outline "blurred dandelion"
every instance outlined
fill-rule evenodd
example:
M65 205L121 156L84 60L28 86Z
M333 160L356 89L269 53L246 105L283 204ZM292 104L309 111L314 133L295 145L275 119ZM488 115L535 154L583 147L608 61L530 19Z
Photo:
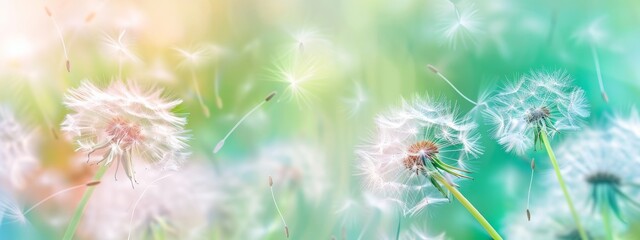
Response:
M313 51L319 49L315 47L319 47L322 45L329 44L330 42L316 30L311 28L306 28L292 33L291 36L294 41L290 49L290 52L298 54L304 54L310 50Z
M489 107L484 111L494 126L494 136L507 151L514 151L518 154L522 154L531 147L535 150L540 146L544 145L554 168L558 181L568 205L571 211L582 238L586 239L586 233L581 224L569 193L563 179L555 156L551 147L547 136L565 130L578 130L581 119L589 116L588 105L582 90L576 87L570 87L571 77L564 71L557 70L552 72L534 71L527 75L520 77L517 81L507 84L489 99ZM535 167L532 161L532 172ZM531 215L527 208L527 216Z
M210 170L210 166L202 164L189 164L179 171L175 172L169 172L150 169L142 176L145 180L141 185L143 191L127 191L126 186L112 182L106 182L96 189L95 200L88 204L83 222L83 226L80 231L85 236L94 239L144 239L162 236L171 239L200 239L207 234L209 224L216 220L222 198L216 179L216 175Z
M117 180L117 173L120 163L123 168L133 187L133 183L137 182L135 176L134 161L148 162L159 168L176 168L187 155L187 136L184 127L187 119L175 115L170 111L182 101L174 100L168 101L163 98L161 90L144 91L136 85L119 82L114 82L105 90L100 89L88 81L83 81L78 88L69 90L65 97L64 104L73 111L66 116L61 129L72 137L78 147L76 151L83 151L88 152L88 156L95 152L103 153L102 159L95 164L104 163L93 180L99 180L114 160L117 168L114 174ZM84 207L91 195L94 188L89 188L85 193L67 230L64 239L72 238L82 213Z
M343 99L343 102L346 103L348 110L349 117L354 117L357 113L361 111L364 105L369 101L369 97L365 90L359 82L354 82L353 94L350 97Z
M546 197L538 204L533 207L537 214L545 217L537 217L529 220L518 213L514 213L506 217L505 221L505 236L509 239L529 240L550 239L587 239L582 238L578 228L572 220L572 215L568 208L563 205L556 203L558 198L562 198L562 193L555 191ZM587 230L586 235L591 239L601 239L601 232L593 219L582 216L581 219L585 220L584 225Z
M561 166L563 173L567 178L567 186L571 189L578 200L578 204L584 204L585 208L590 205L592 211L600 213L607 239L616 239L611 217L611 213L620 220L625 221L625 214L640 212L640 178L635 171L640 168L638 160L638 149L640 145L640 139L627 130L614 125L605 129L586 129L572 139L568 139L559 146L558 156L566 161ZM640 128L640 122L636 121L634 129ZM623 119L618 116L614 119Z
M440 23L441 27L439 31L451 48L455 50L457 47L461 46L466 48L469 45L475 45L477 36L482 33L481 27L482 23L479 17L478 11L475 7L473 3L461 2L454 3L453 1L449 0L454 14L446 14L441 17L442 21Z
M12 189L24 189L26 179L39 165L39 160L36 152L37 142L35 138L37 135L35 130L30 130L21 122L17 119L10 107L4 105L0 105L0 186L6 182Z
M6 191L0 185L0 226L4 222L11 222L26 223L27 221L25 215L19 206L17 202L13 196L10 192Z
M449 105L432 99L422 99L416 97L409 102L403 100L401 108L391 110L389 113L379 115L376 120L377 130L372 142L358 148L357 153L359 160L359 174L363 175L366 188L384 197L397 202L403 211L404 215L415 215L430 204L447 201L451 192L495 239L502 239L486 220L457 189L457 185L454 180L460 178L471 178L465 174L470 173L465 163L469 158L478 156L482 152L478 143L479 137L475 132L476 125L466 117L458 118L456 110Z
M574 34L574 38L576 38L580 43L584 43L589 45L595 68L602 97L605 102L608 102L608 95L607 95L604 87L600 65L600 59L598 54L597 49L600 46L606 45L607 39L607 34L604 30L602 25L604 18L597 18L584 27Z

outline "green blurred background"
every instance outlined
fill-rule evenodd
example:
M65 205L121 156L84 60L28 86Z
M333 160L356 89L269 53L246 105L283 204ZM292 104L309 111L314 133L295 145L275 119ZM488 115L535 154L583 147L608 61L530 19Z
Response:
M48 134L48 124L57 128L67 112L61 103L64 92L86 78L103 85L118 77L121 65L122 77L164 88L172 96L185 99L176 112L187 113L194 159L207 159L219 173L234 171L236 165L249 164L261 148L275 142L307 142L324 154L324 168L313 171L326 171L329 191L314 203L300 196L305 184L275 190L294 239L341 239L344 227L337 211L346 199L360 197L363 189L356 168L354 149L374 132L374 115L400 104L401 99L417 95L440 96L458 104L462 114L474 107L458 96L453 89L426 68L427 63L436 66L464 93L473 99L497 83L536 69L565 69L586 92L592 113L586 125L601 125L611 113L624 113L638 103L640 91L640 36L636 28L640 23L640 3L633 1L483 1L455 3L476 8L477 31L457 40L455 49L442 33L443 21L456 16L451 3L443 0L351 1L256 0L210 1L199 0L181 1L23 1L1 0L0 5L3 52L0 82L0 100L16 109L24 121L42 130L39 154L44 167L66 171L74 148L68 141L55 139ZM472 164L474 181L462 182L460 190L501 233L510 214L521 213L523 217L530 169L528 159L506 153L490 136L490 128L478 117L485 153ZM431 207L421 214L405 220L406 229L413 223L426 227L433 235L443 232L451 239L489 239L484 231L456 201ZM611 100L606 104L601 98L589 44L576 39L576 33L597 19L601 19L604 40L595 46L599 54L604 83ZM344 228L347 239L356 239L366 221L373 221L377 230L366 234L365 239L393 238L397 218L396 214L377 214L374 219L357 216L355 227ZM0 239L35 238L49 239L48 233L63 231L38 221L39 215L33 214L30 227L7 223L0 226ZM274 100L266 104L232 135L220 153L212 154L213 147L240 118L272 91L279 92ZM113 53L105 45L105 35L116 39L122 30L126 30L124 38L140 61L134 61ZM238 218L256 218L265 224L278 220L266 186L255 191L267 210L260 216L234 216ZM61 47L51 21L42 10L45 5L52 10L67 44L72 70L67 74ZM535 155L539 160L532 201L545 194L543 179L550 167L544 155ZM188 50L207 49L196 64L185 63L176 48ZM201 110L192 83L190 68L194 71L203 98L211 113L208 119ZM11 49L19 48L11 38L26 42L27 50L13 54ZM278 228L265 235L266 239L282 239L282 231ZM288 74L304 79L296 89L287 79ZM74 183L83 174L75 173L66 180ZM216 90L223 103L222 109L216 107ZM558 144L568 133L551 140ZM91 13L95 15L91 21L85 20Z

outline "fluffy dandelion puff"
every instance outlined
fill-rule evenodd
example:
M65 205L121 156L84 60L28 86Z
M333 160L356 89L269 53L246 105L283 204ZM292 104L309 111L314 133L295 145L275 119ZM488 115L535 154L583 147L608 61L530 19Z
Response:
M17 119L10 107L6 106L0 106L0 186L5 180L12 188L21 189L24 187L27 175L39 166L36 154L36 148L34 136L36 136L35 131L29 129L21 122Z
M566 72L557 70L552 72L534 71L506 84L492 95L488 103L488 107L485 111L486 116L494 127L494 136L506 150L522 154L533 147L542 146L541 133L546 133L552 135L560 131L578 129L583 118L589 116L588 104L583 90L570 85L572 80Z
M482 151L478 143L479 136L475 132L476 125L467 118L458 118L455 109L448 105L431 99L421 99L417 97L410 101L404 101L400 107L378 116L376 120L377 130L371 142L357 149L359 174L364 177L366 188L381 196L395 201L399 204L405 215L413 215L419 212L428 205L448 200L449 194L436 179L446 179L453 185L456 178L468 178L465 163L468 159L478 156Z
M134 84L126 84L119 82L113 82L105 89L100 89L88 81L83 81L78 88L69 90L65 97L64 104L72 111L66 116L61 129L71 136L77 145L77 151L87 152L89 156L94 153L103 154L102 160L98 161L106 166L116 162L116 177L120 163L132 185L135 180L134 162L141 161L149 163L162 168L175 168L180 164L186 155L188 137L184 128L187 119L175 115L170 111L182 101L164 99L160 90L144 91Z

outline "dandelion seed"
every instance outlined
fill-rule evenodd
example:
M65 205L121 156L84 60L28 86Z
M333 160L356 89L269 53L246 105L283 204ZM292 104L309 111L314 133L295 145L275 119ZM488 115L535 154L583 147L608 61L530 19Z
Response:
M196 75L195 70L196 65L202 62L205 58L209 57L209 50L206 48L201 48L193 52L190 52L179 48L175 48L176 52L177 51L183 56L184 60L180 64L180 66L188 65L190 72L193 86L196 93L197 98L203 113L208 119L210 115L209 109L204 102Z
M318 84L317 80L321 78L320 73L320 67L312 56L301 58L287 56L279 62L272 71L274 80L286 84L286 88L282 96L286 96L288 100L295 100L299 106L307 106L311 105L312 93L310 89L317 86L313 84Z
M429 69L430 70L437 75L447 83L462 97L469 102L477 106L478 106L478 103L474 101L473 101L460 92L437 68L436 69L433 65L429 64L427 66Z
M283 216L277 204L275 196L273 190L273 181L271 176L269 176L269 184L272 197L273 201L278 213L280 216L284 226L285 234L286 238L289 238L289 230L288 226L285 221Z
M363 107L369 100L367 94L359 82L355 82L354 85L354 92L352 97L345 99L344 98L344 102L349 106L349 117L352 117L356 115Z
M600 62L597 50L596 49L597 46L603 44L606 40L607 34L603 31L602 26L603 18L598 18L590 23L584 28L577 32L574 36L580 42L585 42L589 45L594 64L596 71L598 82L602 97L605 102L608 102L608 97L604 88L603 80L600 66Z
M149 91L144 91L135 85L118 82L111 83L107 89L103 90L98 88L88 81L83 81L79 87L71 90L66 94L64 104L73 111L66 116L61 129L70 135L78 146L77 151L87 151L89 158L92 153L99 152L104 154L101 160L97 162L109 166L113 161L117 165L121 164L132 185L136 181L135 176L134 161L142 161L151 163L160 168L174 168L185 158L187 146L186 142L188 138L183 128L186 123L186 118L175 116L170 110L179 104L181 100L168 101L163 99L159 90Z
M1 188L0 189L0 225L2 224L4 219L8 219L11 222L26 223L27 221L25 215L20 208L14 197L8 192Z
M528 220L530 221L531 220L530 205L530 201L531 191L534 173L535 167L535 159L532 158L530 166L531 168L530 180L528 189L527 198L526 212Z
M108 35L104 34L104 40L107 46L117 54L118 60L118 76L121 81L123 78L122 74L123 68L123 61L126 59L135 63L142 61L129 49L130 47L128 43L126 43L125 38L126 30L122 30L118 35L117 40Z
M478 15L478 11L473 4L465 4L462 6L457 5L451 1L449 1L453 7L455 17L448 16L444 16L440 19L445 19L440 23L441 27L440 32L444 38L454 50L460 45L466 48L469 43L475 44L477 35L481 34L481 22Z
M276 94L276 92L271 92L267 97L252 109L239 120L234 126L225 136L223 139L219 141L214 149L214 154L218 152L224 145L226 140L236 129L245 119L258 109L265 103L272 99Z
M62 45L65 57L65 63L67 71L70 72L71 67L69 58L68 53L62 32L58 24L49 8L45 6L45 11L47 15L51 20L54 26L59 38Z
M60 195L80 188L87 187L91 187L100 184L100 181L92 181L87 183L81 184L64 189L56 192L43 199L22 213L26 215L33 210L44 203L53 198Z

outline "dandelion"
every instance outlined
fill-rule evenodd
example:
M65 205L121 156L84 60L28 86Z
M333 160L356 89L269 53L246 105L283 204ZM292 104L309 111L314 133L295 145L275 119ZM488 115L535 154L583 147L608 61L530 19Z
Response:
M133 183L137 182L135 177L134 162L148 163L160 168L174 168L181 163L186 155L187 146L186 142L188 138L184 129L187 119L175 115L170 111L182 101L174 100L168 101L163 98L161 90L144 91L134 84L126 84L119 82L114 82L105 90L100 89L88 81L83 81L79 87L71 90L66 94L64 104L73 111L66 116L61 129L70 135L78 146L77 151L83 151L88 153L88 158L93 153L103 153L103 158L95 164L104 164L96 174L95 180L100 180L108 167L114 162L116 166L115 177L121 164L133 188ZM84 207L94 188L88 188L65 235L65 240L72 237Z
M481 94L478 100L479 101L474 101L469 98L466 96L452 84L449 80L442 72L432 65L428 63L427 67L429 70L435 74L453 88L462 98L471 103L475 106L474 107L471 111L471 112L475 112L482 107L486 107L486 103L485 101L487 97L487 94Z
M603 45L607 42L607 35L602 26L603 18L599 18L589 23L586 27L585 27L577 32L574 36L579 41L577 42L585 43L589 45L595 68L602 97L605 102L608 102L608 97L604 88L601 70L600 65L600 61L599 56L597 51L597 47Z
M223 139L218 142L214 149L214 154L218 152L224 145L227 139L236 129L245 119L258 109L265 103L271 100L276 94L276 92L271 92L265 99L258 104L240 119L234 126L225 136Z
M507 151L514 151L519 154L523 154L527 150L531 148L535 150L540 146L544 145L553 166L561 188L579 229L582 237L586 239L586 234L582 227L563 179L547 136L552 135L560 131L578 129L580 121L589 115L588 107L583 90L570 86L571 78L566 72L562 71L545 72L541 71L535 71L521 77L515 82L507 84L489 99L489 107L484 111L494 126L494 136Z
M468 42L475 44L477 35L481 33L481 21L477 10L473 4L457 4L452 1L449 2L454 10L455 16L446 15L442 17L443 21L440 23L441 27L440 32L454 51L459 45L463 45L463 47L467 47Z
M359 158L360 175L364 175L366 187L381 196L397 202L405 215L415 215L430 204L447 201L451 192L461 203L481 224L494 239L502 239L486 220L457 189L455 181L460 178L469 178L465 161L473 157L477 157L482 152L478 143L479 137L475 132L476 125L467 118L458 118L456 111L450 105L430 99L424 100L417 97L410 102L404 101L399 109L394 109L386 114L379 115L376 121L377 131L373 141L359 148L356 152Z
M599 212L608 239L614 239L614 230L612 224L612 214L620 220L624 222L624 214L640 211L640 179L637 175L636 169L640 168L638 160L638 151L640 139L627 129L615 125L605 129L586 129L572 139L568 139L559 147L558 156L566 161L561 166L563 173L567 178L567 186L571 189L578 200L578 204L583 204L585 208L590 206L593 212ZM636 121L634 129L639 129L640 121ZM615 119L622 119L620 116Z
M304 57L299 59L295 57L287 56L280 60L272 71L274 80L286 84L286 87L283 96L287 96L288 100L295 100L300 106L304 105L307 106L311 104L312 92L309 90L314 87L320 77L321 70L316 60L313 56Z
M36 131L29 129L21 122L17 119L10 107L6 106L0 106L0 185L5 182L15 189L24 189L26 179L39 165L38 159L36 152L37 143L34 138Z
M170 239L200 239L209 229L209 225L217 216L222 196L216 180L216 175L210 170L211 166L200 164L189 164L178 172L172 172L153 170L148 171L142 176L145 180L141 185L142 191L127 191L126 186L112 182L106 182L96 189L94 201L87 205L83 226L80 232L86 237L98 239L145 239L151 236L164 236Z

